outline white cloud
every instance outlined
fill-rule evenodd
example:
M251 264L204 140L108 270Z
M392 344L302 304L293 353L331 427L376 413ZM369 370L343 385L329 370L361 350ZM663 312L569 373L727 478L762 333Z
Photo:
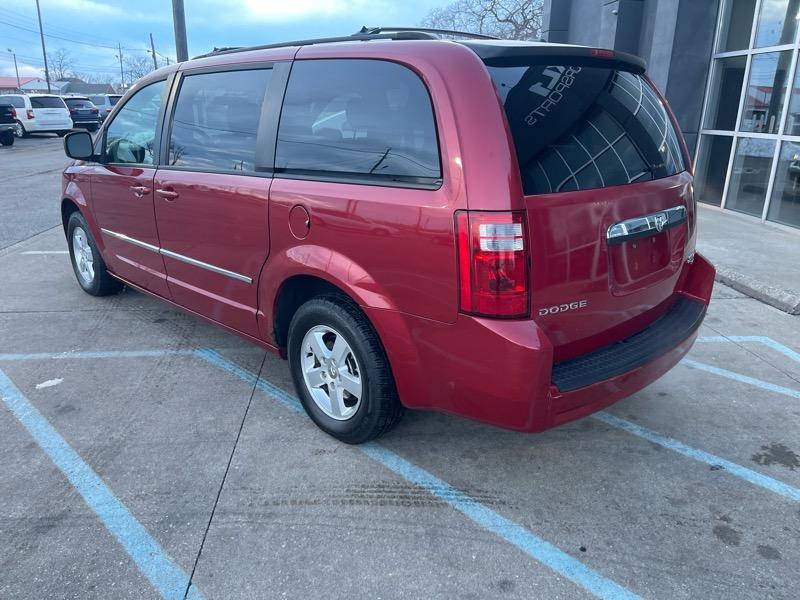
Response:
M26 77L44 77L44 72L38 67L20 62L18 62L19 75L21 78ZM0 76L9 77L14 77L16 74L13 64L9 66L3 65L0 69Z

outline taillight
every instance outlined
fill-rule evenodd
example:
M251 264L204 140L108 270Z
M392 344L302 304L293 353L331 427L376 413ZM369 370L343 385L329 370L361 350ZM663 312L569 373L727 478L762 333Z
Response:
M34 113L32 109L27 109L26 113L27 117L27 119L34 119Z
M96 108L92 108L91 111L92 114L98 114L99 112L100 111Z
M14 107L11 107L11 117L15 119L16 119L17 115L16 111Z
M527 316L529 312L529 300L528 255L525 225L525 212L497 212L456 211L460 296L460 308L462 312L483 316L511 318Z
M106 107L105 110L105 112L110 113L112 109L110 107Z
M77 111L77 109L75 108L70 108L69 111L71 113L73 113Z

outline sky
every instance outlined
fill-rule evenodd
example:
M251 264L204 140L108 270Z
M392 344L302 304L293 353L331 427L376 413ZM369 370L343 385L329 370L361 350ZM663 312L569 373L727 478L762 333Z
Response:
M210 51L215 46L234 46L264 44L296 39L352 34L363 25L406 26L418 25L431 9L448 4L451 0L185 0L189 57ZM40 0L43 26L48 55L61 48L69 52L76 72L107 76L108 81L120 81L117 45L121 43L123 56L136 55L149 57L149 33L153 34L160 66L168 55L174 61L175 55L171 0ZM14 76L14 64L9 49L16 53L20 76L43 76L43 60L34 0L5 1L0 13L0 76Z

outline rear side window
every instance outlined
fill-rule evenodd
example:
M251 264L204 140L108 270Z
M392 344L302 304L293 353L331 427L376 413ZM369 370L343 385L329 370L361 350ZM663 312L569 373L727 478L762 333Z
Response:
M678 136L662 102L647 80L637 74L600 67L534 64L525 66L488 67L506 111L521 171L524 191L527 195L600 188L639 182L671 176L685 169Z
M32 108L36 109L41 108L59 108L63 109L66 108L64 102L61 98L57 97L31 97L30 100Z
M421 79L408 68L388 61L354 59L299 60L293 64L281 114L276 152L276 170L280 172L363 177L412 183L436 181L441 175L437 136L430 96Z
M183 79L175 105L170 140L169 165L210 170L254 171L257 135L262 105L272 69L260 69L189 75Z

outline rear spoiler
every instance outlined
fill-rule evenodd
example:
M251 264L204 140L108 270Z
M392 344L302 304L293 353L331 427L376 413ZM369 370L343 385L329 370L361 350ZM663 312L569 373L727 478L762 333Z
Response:
M459 41L477 54L487 66L498 67L507 67L522 66L544 62L559 64L558 60L570 65L603 67L640 74L645 74L646 62L640 57L619 51L578 46L538 43L523 44L474 41Z

